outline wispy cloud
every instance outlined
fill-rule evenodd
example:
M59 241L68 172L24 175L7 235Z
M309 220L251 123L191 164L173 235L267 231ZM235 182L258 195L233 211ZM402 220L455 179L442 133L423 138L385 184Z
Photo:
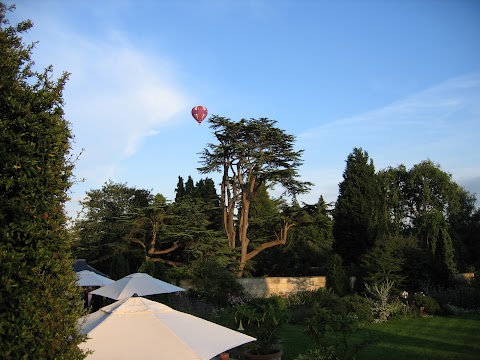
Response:
M318 189L326 189L330 193L334 180L336 186L341 180L346 158L354 147L363 147L374 161L377 169L403 164L409 167L423 160L430 159L440 164L443 169L467 184L480 175L480 148L477 144L480 131L480 74L470 74L449 80L384 107L365 113L337 120L315 128L298 136L300 146L305 149L305 174L310 175L309 180L317 184ZM310 163L309 158L315 159L317 163ZM331 176L334 172L338 175L335 180ZM465 163L466 153L470 163ZM321 174L330 174L327 179ZM325 171L319 172L319 167ZM472 163L472 156L476 161Z
M155 131L158 127L171 121L176 114L185 109L186 98L165 73L165 69L171 67L163 61L151 57L132 46L125 44L89 44L74 50L81 56L89 55L83 63L74 65L68 90L65 95L67 103L66 111L76 115L72 120L78 132L89 145L100 146L105 150L121 156L130 156L135 153L143 138Z
M71 74L64 93L66 118L71 122L75 138L74 149L77 153L84 149L76 168L77 176L98 184L95 179L102 183L107 179L115 179L115 174L121 171L120 163L136 153L146 137L158 134L163 127L175 121L175 116L187 110L187 104L191 103L188 93L178 84L177 77L180 72L172 60L152 53L135 45L121 32L111 29L101 36L80 35L64 23L46 22L48 14L38 20L43 23L40 36L50 40L38 44L34 54L38 67L44 67L52 63L57 73L66 69Z

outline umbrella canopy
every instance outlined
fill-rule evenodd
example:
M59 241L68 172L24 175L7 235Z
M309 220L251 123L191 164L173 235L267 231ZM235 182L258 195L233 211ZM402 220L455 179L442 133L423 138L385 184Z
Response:
M104 286L113 283L114 281L108 278L91 271L87 270L83 270L76 273L78 278L77 283L80 286Z
M88 340L80 345L81 348L92 350L93 354L87 358L91 359L120 359L195 360L207 360L227 350L255 340L255 338L188 314L174 310L166 305L140 297L133 297L124 300L120 300L97 311L79 320L80 332L88 336Z
M98 289L92 292L92 294L99 295L117 300L128 298L135 294L139 296L143 296L156 294L169 293L181 291L185 291L185 289L176 286L154 278L144 273L134 273L112 283L111 284Z

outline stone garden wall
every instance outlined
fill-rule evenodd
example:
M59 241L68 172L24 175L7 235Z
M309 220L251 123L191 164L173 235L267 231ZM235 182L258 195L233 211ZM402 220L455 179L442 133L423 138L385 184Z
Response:
M326 286L326 276L310 276L308 277L274 277L252 278L241 278L237 280L251 297L268 297L274 295L284 295L304 291L315 291ZM474 273L465 273L463 274L457 274L456 277L470 281L474 279L475 275ZM179 284L182 288L188 289L192 287L190 281L186 280L181 280ZM350 285L352 289L355 282L355 277L350 277Z
M244 287L246 293L253 297L268 297L274 295L284 295L304 291L314 291L326 287L326 276L310 276L308 277L274 277L252 278L241 278L236 280ZM187 290L193 287L190 280L180 280L179 286Z
M324 288L326 285L326 276L314 276L312 277L275 277L253 278L244 278L238 279L239 283L243 286L246 292L252 297L268 297L274 295L282 295L305 291L314 291L320 288Z

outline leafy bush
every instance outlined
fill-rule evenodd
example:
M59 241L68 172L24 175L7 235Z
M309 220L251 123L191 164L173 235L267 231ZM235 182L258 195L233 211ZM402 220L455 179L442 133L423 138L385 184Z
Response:
M349 278L346 272L341 256L337 254L332 254L328 262L327 269L327 288L331 289L335 293L341 296L343 296L348 293L349 289Z
M439 313L441 308L440 307L439 303L432 297L425 295L422 293L418 293L414 295L414 301L416 306L422 311L431 315L437 314Z
M280 341L279 330L282 325L288 320L286 301L279 297L252 299L249 303L235 306L235 321L239 326L239 330L244 330L247 334L256 338L256 341L248 345L252 348L253 354L271 354L278 346Z
M193 290L190 291L201 300L220 306L224 306L229 304L229 299L233 296L241 296L243 293L243 288L238 282L234 274L224 267L214 261L203 261L195 264L193 268L193 275L192 280Z
M366 297L356 294L353 295L349 295L343 298L346 303L350 313L354 313L357 317L360 323L364 324L371 323L375 320L372 313L372 301Z
M71 183L73 166L70 141L73 137L68 121L64 117L62 93L68 77L66 72L59 79L54 79L52 66L36 71L32 57L35 42L22 37L33 25L29 19L11 24L7 17L16 7L0 2L0 266L0 359L84 359L86 354L77 345L83 342L85 337L79 334L77 324L79 318L84 314L81 289L76 283L76 275L72 269L71 238L68 232L64 206Z
M305 320L311 316L313 312L312 307L305 304L301 304L293 307L289 309L290 313L290 322L293 324L300 324L304 322Z
M474 310L461 308L453 305L447 304L445 304L441 306L444 315L457 315L455 316L461 315L470 314L476 310Z
M309 291L300 291L302 292L298 292L290 294L289 294L287 298L286 297L288 307L294 307L300 305L308 305L313 303L313 297L315 292Z
M358 344L353 343L353 335L358 329L360 325L358 318L355 314L334 314L331 310L315 306L313 314L306 322L305 329L307 333L319 347L322 352L327 355L326 359L336 359L337 357L342 359L353 358L365 346L371 342L371 339L367 339Z
M366 288L368 292L371 297L372 303L372 312L375 318L374 322L385 322L396 313L400 312L405 305L397 298L392 298L390 294L395 283L388 280L380 283L376 283L372 285L365 284Z
M365 297L355 294L342 297L339 296L329 289L321 289L315 292L307 292L290 295L287 299L288 306L291 313L291 319L292 323L302 323L306 319L312 315L314 306L316 306L328 309L335 314L355 314L361 323L371 323L374 319L372 313L372 301Z
M448 304L459 308L470 309L480 309L480 286L474 283L458 282L451 287L445 288L437 287L439 288L431 288L427 289L427 293L438 301L443 306Z
M331 310L334 314L344 314L348 312L348 308L347 304L343 299L343 298L339 296L329 289L320 289L314 293L312 299L312 305L314 305Z
M302 323L306 318L312 314L313 295L314 293L310 291L300 292L291 294L286 298L286 302L288 309L290 313L290 323L295 324Z

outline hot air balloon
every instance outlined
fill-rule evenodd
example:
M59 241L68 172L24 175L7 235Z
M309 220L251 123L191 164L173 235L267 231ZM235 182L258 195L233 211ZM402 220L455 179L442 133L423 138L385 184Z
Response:
M201 123L206 117L208 113L208 111L206 107L202 106L196 106L194 107L193 107L191 112L194 119L198 122L199 126Z

